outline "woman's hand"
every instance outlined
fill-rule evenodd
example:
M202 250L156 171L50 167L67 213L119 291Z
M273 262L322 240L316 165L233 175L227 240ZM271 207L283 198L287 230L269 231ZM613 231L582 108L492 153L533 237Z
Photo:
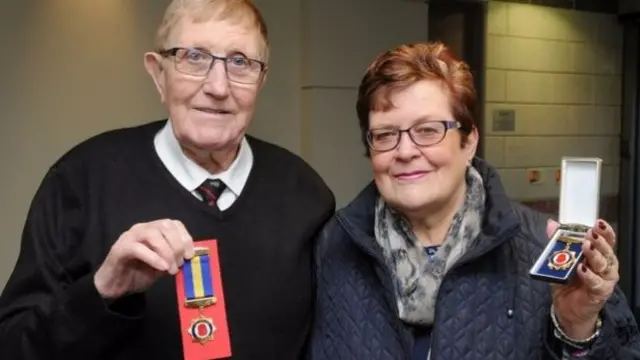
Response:
M579 264L574 279L567 285L552 284L552 294L555 313L563 332L572 339L579 340L587 339L594 334L599 314L605 303L611 295L619 279L619 263L614 251L616 236L611 226L603 220L598 220L593 228L588 232L586 240L583 245L584 261ZM551 237L559 225L550 219L547 229L547 234Z

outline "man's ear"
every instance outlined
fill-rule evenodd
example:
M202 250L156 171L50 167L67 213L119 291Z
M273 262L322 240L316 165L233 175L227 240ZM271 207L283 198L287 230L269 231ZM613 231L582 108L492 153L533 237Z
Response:
M268 74L269 68L267 67L265 67L264 72L263 72L259 87L259 90L263 90L262 89L265 85L267 81Z
M161 102L164 102L165 98L166 90L166 85L165 72L161 62L161 58L159 54L152 52L147 52L144 56L144 64L145 68L152 79L159 93L161 98Z

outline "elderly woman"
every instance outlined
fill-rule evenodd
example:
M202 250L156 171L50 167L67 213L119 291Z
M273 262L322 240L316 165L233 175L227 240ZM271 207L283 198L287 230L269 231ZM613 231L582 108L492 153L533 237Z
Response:
M613 249L615 233L607 222L599 220L589 232L583 247L586 260L580 265L573 282L567 285L553 285L532 279L527 273L557 225L542 214L512 202L506 195L496 170L484 161L475 157L478 135L473 118L476 97L469 68L440 43L403 45L382 54L371 64L360 84L357 109L362 135L373 170L374 180L346 207L338 211L325 228L316 252L317 279L316 320L311 338L310 357L314 360L404 360L568 359L580 357L605 360L634 358L640 345L638 329L622 293L617 289L618 263Z

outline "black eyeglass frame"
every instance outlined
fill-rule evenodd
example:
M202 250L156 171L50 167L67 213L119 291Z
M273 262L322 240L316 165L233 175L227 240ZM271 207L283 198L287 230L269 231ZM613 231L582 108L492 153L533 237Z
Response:
M399 146L403 133L407 133L411 141L418 147L427 147L437 145L443 141L448 131L454 129L461 129L461 122L454 120L429 120L425 121L419 122L406 129L392 128L380 128L368 130L366 136L367 142L371 150L378 152L388 152L394 150ZM441 137L437 141L427 144L421 144L415 140L411 131L416 127L431 123L438 123L443 124L444 130ZM377 148L373 145L373 141L372 137L376 131L390 131L397 132L397 137L394 145L388 148Z

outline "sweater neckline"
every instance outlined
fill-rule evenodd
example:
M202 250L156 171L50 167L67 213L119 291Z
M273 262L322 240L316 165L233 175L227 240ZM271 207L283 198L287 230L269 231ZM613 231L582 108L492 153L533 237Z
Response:
M210 206L201 201L192 194L188 189L184 188L165 166L155 150L154 145L154 138L157 132L161 130L167 120L157 122L157 126L151 126L147 134L145 134L145 140L143 143L144 151L153 165L172 188L189 203L219 220L222 221L232 218L237 209L243 207L251 196L257 183L257 178L263 163L262 153L256 147L255 143L251 138L247 137L249 144L252 148L254 157L253 164L246 182L245 187L230 207L222 211L215 207Z

